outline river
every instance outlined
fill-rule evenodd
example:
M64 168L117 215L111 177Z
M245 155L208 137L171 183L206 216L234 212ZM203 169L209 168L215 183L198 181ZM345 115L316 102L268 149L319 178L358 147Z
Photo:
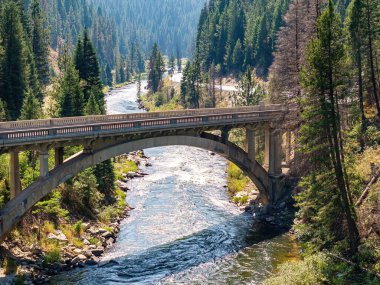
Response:
M135 208L127 219L122 222L118 240L103 258L105 265L97 267L86 267L58 277L54 284L219 284L260 284L280 263L298 256L297 246L288 234L280 234L277 230L254 224L251 215L240 211L236 205L230 203L226 189L226 160L218 156L213 156L208 152L197 148L172 146L145 150L145 154L150 157L153 167L144 167L143 171L150 175L129 182L130 191L127 195L127 203ZM107 98L108 113L112 114L134 112L138 111L136 100L137 86L133 84L121 89L113 90Z

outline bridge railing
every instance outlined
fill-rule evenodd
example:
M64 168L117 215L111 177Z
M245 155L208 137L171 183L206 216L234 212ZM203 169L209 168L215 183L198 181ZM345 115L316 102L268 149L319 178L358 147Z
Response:
M128 114L107 115L91 116L73 117L50 119L34 120L20 121L4 122L0 123L0 131L9 129L10 130L25 129L49 127L90 124L132 120L139 120L176 117L186 116L209 115L227 113L239 113L243 112L266 111L282 110L282 105L257 105L259 106L254 106L234 108L204 109L196 109L175 111L155 112L138 113Z
M267 121L274 120L277 115L283 114L282 109L276 109L261 111L248 110L244 108L237 111L235 108L233 113L223 113L217 114L217 112L205 115L193 115L195 113L189 112L191 115L184 116L183 114L187 112L169 112L172 116L165 118L138 119L134 117L128 120L109 122L109 121L93 123L90 124L86 122L81 125L74 125L70 124L62 126L41 126L37 128L20 129L12 130L0 130L0 143L4 144L16 142L19 140L23 141L28 140L49 139L53 137L71 137L112 133L116 133L121 131L125 132L153 130L157 129L181 127L196 127L208 125L226 125L236 123L242 123L254 121ZM174 116L179 114L183 116ZM155 113L161 115L163 113Z

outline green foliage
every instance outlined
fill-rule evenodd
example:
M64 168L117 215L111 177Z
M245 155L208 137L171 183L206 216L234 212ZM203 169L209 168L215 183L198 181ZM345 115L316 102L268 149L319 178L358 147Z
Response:
M61 251L59 247L54 247L52 248L46 252L44 256L44 260L45 264L51 264L56 263L61 261Z
M26 72L27 47L24 41L25 37L21 16L21 10L18 4L13 1L6 1L1 5L0 16L0 44L5 50L1 61L2 65L2 76L0 84L0 98L5 102L8 109L8 114L10 119L15 120L19 117L23 101L24 92L27 85Z
M96 99L94 93L91 93L90 97L84 109L84 114L87 115L100 115L101 113L98 103L97 104Z
M81 88L79 74L71 60L68 60L64 75L60 81L59 103L60 107L60 117L66 117L79 116L83 115L83 107L84 101L83 92Z
M311 171L304 177L302 185L305 190L296 198L300 207L300 217L305 222L300 230L304 240L312 243L318 247L331 248L336 245L341 250L347 239L350 243L350 249L352 254L357 251L358 231L354 221L349 198L350 195L347 176L345 172L344 157L344 150L340 141L340 129L339 110L336 106L339 99L344 98L343 79L346 75L344 67L346 56L342 42L343 36L340 16L336 14L331 0L328 6L322 13L317 24L317 37L310 42L306 53L307 64L303 72L302 80L306 93L302 103L302 117L304 121L300 131L300 144L303 152L307 154L312 165Z
M232 196L239 192L243 191L246 187L249 180L249 179L235 164L231 163L230 163L228 167L228 171L227 184L228 190Z
M32 32L31 30L32 38L32 47L35 60L36 67L38 72L38 78L41 83L45 85L49 82L50 73L49 68L49 52L48 48L49 40L48 30L46 28L46 20L41 8L38 0L33 0L30 6L30 12L32 24Z
M58 191L53 191L50 198L46 198L46 199L36 204L33 211L33 214L40 214L47 215L51 218L54 218L56 221L60 218L67 218L69 213L70 212L62 208L61 203L62 196L60 192Z
M22 107L21 112L20 119L23 120L30 120L37 119L41 118L42 114L41 104L40 103L34 95L30 89L27 89Z
M162 86L162 82L163 74L165 70L165 64L160 50L159 49L157 44L155 43L152 48L151 53L149 59L149 67L148 82L148 86L149 90L155 93L160 90Z
M107 161L101 163L97 165L93 168L93 172L96 178L96 181L98 185L98 191L103 194L101 195L105 198L104 199L103 201L105 205L109 205L115 203L115 180L116 178L114 170L114 166L111 160L105 160Z
M280 265L276 273L271 277L265 280L264 285L281 285L285 284L304 285L324 284L339 285L352 284L358 285L365 284L372 285L379 284L380 280L372 275L364 272L359 272L353 267L346 263L342 263L336 260L324 253L318 253L316 254L306 256L303 260L296 262L288 262Z
M83 222L84 221L81 220L77 221L74 225L74 232L77 237L80 237L82 235L83 231L82 224L83 226Z
M181 83L181 99L183 108L189 108L194 109L200 107L200 102L202 94L201 91L202 80L201 67L197 57L193 62L187 62L183 72L183 77Z
M246 71L243 75L240 81L239 86L239 92L235 96L236 104L239 106L243 106L258 105L263 99L265 94L263 88L260 83L258 79L252 71L251 67L248 67Z

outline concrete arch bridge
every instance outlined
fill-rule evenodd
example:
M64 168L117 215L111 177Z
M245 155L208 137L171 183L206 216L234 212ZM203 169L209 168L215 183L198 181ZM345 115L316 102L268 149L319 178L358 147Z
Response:
M80 117L10 122L0 123L0 153L10 153L10 177L11 199L0 211L0 238L13 228L27 211L59 185L88 168L106 160L131 151L156 147L174 145L184 145L196 147L211 151L221 155L237 165L250 177L259 190L262 198L267 203L275 203L283 196L282 177L282 124L286 110L280 105L259 105L261 106L215 109L206 109L160 112ZM19 164L19 152L33 150L38 152L40 163L40 178L21 191ZM246 128L248 148L247 152L228 141L228 132L235 128ZM265 132L264 164L260 165L256 160L255 132ZM84 150L65 160L64 159L64 146L82 146ZM50 170L48 163L50 149L55 149L55 166ZM212 135L209 131L220 131L220 135Z

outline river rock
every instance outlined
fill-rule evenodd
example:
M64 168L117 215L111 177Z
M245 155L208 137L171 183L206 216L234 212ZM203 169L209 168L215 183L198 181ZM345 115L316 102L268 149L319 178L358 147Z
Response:
M82 223L82 229L85 231L91 227L91 224L89 223Z
M113 233L107 231L107 232L104 233L100 236L106 239L112 238L113 237Z
M84 254L86 257L87 258L91 258L92 256L92 252L89 250L88 250L84 252Z
M52 239L65 242L68 241L67 237L64 235L62 231L58 230L53 234L54 233L48 233L50 234L46 237L49 239Z
M268 222L272 222L276 219L272 216L268 216L270 217L266 217L265 220Z
M78 248L76 248L72 251L77 254L81 254L82 252L82 250Z
M73 259L72 259L71 263L74 264L80 263L81 262L85 262L83 261L87 260L87 257L81 254L80 254L77 256Z
M104 253L104 249L102 248L95 248L97 249L92 249L91 252L94 256L99 257Z
M97 261L93 259L90 259L86 261L85 264L89 266L93 266L98 264L98 262Z
M121 182L121 180L119 184L118 182L118 185L120 189L121 190L125 192L129 191L130 190L129 187L128 187L126 182Z
M93 235L102 235L104 233L108 232L108 231L102 228L99 228L91 227L86 231Z

